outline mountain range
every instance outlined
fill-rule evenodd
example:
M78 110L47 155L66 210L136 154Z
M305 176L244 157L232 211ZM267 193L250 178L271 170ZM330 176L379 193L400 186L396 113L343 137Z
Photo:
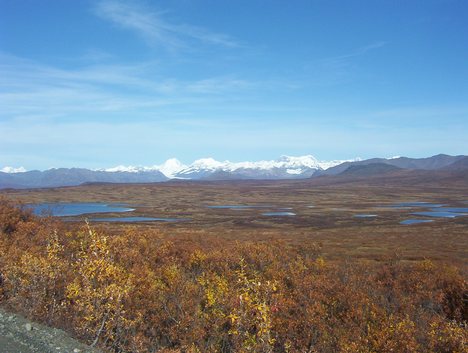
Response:
M161 182L173 179L196 180L244 180L315 179L323 180L325 178L338 181L343 180L382 177L392 175L406 175L410 172L419 171L428 171L455 172L468 174L468 155L451 156L442 154L426 158L409 158L405 157L389 158L375 158L364 160L339 161L321 162L310 155L298 157L284 156L274 161L241 162L217 161L211 158L200 159L187 166L176 159L169 159L164 164L146 167L120 166L106 169L94 170L79 168L56 168L43 171L27 171L6 167L0 173L0 188L29 188L71 186L87 183L144 183Z
M326 169L348 161L344 160L332 161L319 161L311 155L297 157L287 156L283 156L276 160L265 161L245 162L236 162L224 161L222 162L209 158L198 159L188 166L183 164L175 158L167 160L164 164L150 167L119 166L102 170L109 172L131 172L136 173L144 171L160 171L169 179L261 179L277 179L306 178L311 176L317 171Z

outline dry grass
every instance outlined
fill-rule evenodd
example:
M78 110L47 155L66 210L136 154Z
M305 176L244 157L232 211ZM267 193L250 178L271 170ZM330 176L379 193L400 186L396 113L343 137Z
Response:
M383 207L403 201L421 201L465 207L468 196L464 187L445 187L438 185L416 187L348 185L330 186L312 186L306 181L246 182L177 182L154 184L120 185L108 184L48 189L3 191L6 196L25 203L38 202L104 202L127 203L136 207L135 216L190 218L190 222L168 224L148 222L130 225L114 223L100 224L108 231L119 231L124 228L149 229L158 228L163 236L176 241L183 241L195 237L228 241L254 240L259 241L282 240L299 244L305 239L320 242L323 246L323 253L330 258L361 258L371 260L382 260L394 256L407 260L418 260L426 258L455 262L461 264L466 263L468 244L468 216L455 219L435 219L432 223L404 226L398 223L404 219L417 217L408 215L413 211ZM265 209L238 210L224 209L208 209L208 205L270 205L273 209L291 207L298 216L292 217L268 217L260 215ZM359 219L353 216L362 213L378 214L376 218ZM76 218L76 222L82 222L81 218Z

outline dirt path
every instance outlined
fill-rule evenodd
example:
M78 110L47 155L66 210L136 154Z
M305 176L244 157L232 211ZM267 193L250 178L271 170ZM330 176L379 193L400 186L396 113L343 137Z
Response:
M63 331L45 326L28 320L18 315L9 313L0 308L0 353L93 353L99 353L99 351L91 348L75 340L69 336Z

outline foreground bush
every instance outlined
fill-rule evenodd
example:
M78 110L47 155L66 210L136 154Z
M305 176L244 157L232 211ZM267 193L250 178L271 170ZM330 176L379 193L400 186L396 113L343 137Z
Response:
M330 262L320 256L320 248L311 242L295 248L285 243L220 243L215 241L171 243L160 239L156 232L138 233L132 230L116 235L106 235L85 225L82 229L69 229L51 220L38 219L13 207L8 201L0 200L0 292L2 304L36 319L66 329L90 344L98 345L112 352L466 352L468 335L466 324L468 318L466 282L458 269L448 265L426 261L414 263L391 261L384 263L346 262Z

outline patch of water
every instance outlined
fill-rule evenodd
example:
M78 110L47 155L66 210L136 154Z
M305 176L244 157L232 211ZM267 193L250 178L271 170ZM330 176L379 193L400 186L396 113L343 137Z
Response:
M408 225L424 223L428 223L433 222L433 220L429 220L415 219L409 219L407 220L401 221L400 224L404 225Z
M262 213L262 215L267 216L296 216L296 214L292 212L264 212L266 213Z
M397 208L410 208L421 207L436 208L446 206L443 204L437 204L426 202L401 202L403 203L399 203L388 206L388 207Z
M38 216L49 215L61 217L72 216L78 216L86 214L99 213L129 212L135 210L134 208L130 208L120 204L92 203L39 203L35 204L30 204L25 207L32 209L34 214Z
M155 221L160 222L178 222L189 221L190 219L169 218L165 218L145 217L136 216L134 217L116 217L100 218L96 218L90 219L91 221L98 222L122 222L126 223L145 222L151 222Z
M457 213L468 213L468 208L466 207L438 207L440 208L435 208L430 211L441 211Z
M261 205L213 205L211 206L206 206L207 208L214 209L252 209L271 208L275 206Z
M437 211L429 211L425 212L418 212L412 213L412 215L425 216L430 217L449 218L454 218L456 217L468 215L468 214L460 213L449 212Z
M354 217L359 218L373 218L378 216L375 214L357 214L355 215L354 216Z

